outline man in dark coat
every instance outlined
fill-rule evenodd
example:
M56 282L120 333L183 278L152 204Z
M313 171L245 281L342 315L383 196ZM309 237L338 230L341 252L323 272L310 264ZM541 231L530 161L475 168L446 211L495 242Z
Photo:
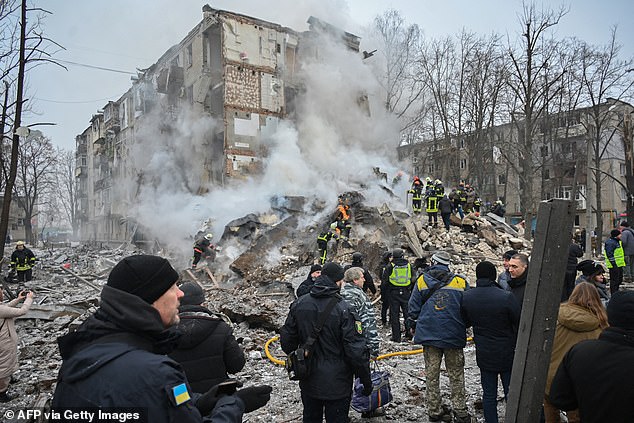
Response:
M363 269L364 274L364 278L363 291L367 293L368 291L375 295L377 291L373 278L367 269L363 264L363 255L359 252L355 252L352 256L352 263L343 267L345 271L352 267L358 267Z
M296 296L298 298L309 293L317 277L321 275L322 266L318 264L312 265L306 278L298 287L296 291Z
M526 283L527 282L528 268L529 264L528 257L524 254L515 254L509 261L509 272L512 278L507 281L511 292L515 297L521 309L522 307Z
M17 278L18 282L31 281L32 277L32 268L36 262L36 258L34 254L30 249L26 247L24 241L18 241L10 259L10 264L12 271L17 271Z
M483 410L486 423L497 423L497 382L499 374L506 398L508 393L520 315L520 310L516 300L510 292L502 289L495 283L496 275L496 270L494 265L486 260L476 265L476 289L467 290L463 295L462 302L462 310L463 318L467 327L473 326L477 365L480 369L483 398Z
M205 298L202 288L196 283L188 282L179 287L184 294L179 309L180 322L176 328L183 334L176 349L169 354L171 358L180 363L194 392L205 393L215 385L229 379L228 373L234 374L242 370L246 361L244 353L233 335L232 328L219 317L204 306Z
M450 227L450 219L453 209L453 204L451 200L446 196L448 195L444 195L440 200L438 205L442 220L447 231L449 231Z
M562 294L561 302L567 301L574 288L576 279L577 272L576 267L578 262L578 258L583 257L583 251L580 245L572 241L569 247L568 254L568 258L565 276L565 280L563 289Z
M359 317L355 315L350 305L339 296L339 287L343 284L344 272L341 266L330 261L322 268L322 273L316 280L308 295L301 296L291 304L289 313L284 324L280 330L280 340L283 351L289 354L305 343L311 335L320 315L334 297L337 301L326 320L317 340L313 345L308 356L311 367L310 375L299 382L303 407L303 423L322 422L324 414L327 422L347 422L352 390L353 376L359 376L364 386L364 395L369 395L372 390L369 366L369 354Z
M582 341L571 348L565 356L552 382L549 399L552 404L562 410L579 409L580 420L585 423L632 423L632 406L634 399L634 336L634 291L620 291L613 295L607 307L608 321L610 326L601 333L598 339Z
M58 339L62 362L52 403L54 408L111 408L136 407L147 411L146 421L154 423L225 422L241 421L243 411L253 410L266 404L271 391L270 386L248 388L233 395L219 396L213 392L200 396L191 392L187 379L179 364L166 355L174 346L179 336L174 326L179 322L178 306L183 294L176 285L179 275L165 258L147 255L135 255L124 258L112 270L102 291L99 309L75 331Z

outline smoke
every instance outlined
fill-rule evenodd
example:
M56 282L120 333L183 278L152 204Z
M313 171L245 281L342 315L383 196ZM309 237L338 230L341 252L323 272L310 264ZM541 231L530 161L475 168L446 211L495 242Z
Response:
M364 193L367 205L377 205L391 200L382 189L377 188L373 167L380 167L391 178L399 168L394 154L399 135L397 122L384 111L380 86L370 67L364 63L360 54L349 50L339 40L325 34L314 40L319 54L305 56L299 74L304 89L297 99L296 122L280 121L271 133L261 135L261 143L267 146L268 156L263 162L263 174L247 180L231 180L222 188L212 186L206 179L205 160L211 147L207 139L220 123L187 110L179 116L173 128L169 130L158 120L147 120L135 137L139 142L132 147L128 158L141 175L123 189L129 194L137 192L131 214L149 231L172 250L183 250L186 258L190 253L192 237L209 218L215 239L219 239L227 222L251 213L264 213L270 210L271 198L279 196L305 196L309 205L314 198L332 205L319 214L312 214L312 224L324 224L325 215L332 213L340 193L368 186ZM198 195L200 186L210 191Z

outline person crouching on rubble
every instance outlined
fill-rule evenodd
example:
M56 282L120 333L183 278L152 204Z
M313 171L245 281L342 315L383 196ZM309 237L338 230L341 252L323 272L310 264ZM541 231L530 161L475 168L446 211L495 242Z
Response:
M13 399L7 392L12 375L18 368L18 358L17 343L18 339L14 323L16 317L26 314L32 305L34 295L32 291L24 290L19 293L18 297L5 304L0 304L0 319L2 320L0 324L0 402L4 403ZM0 288L0 301L3 301L3 292ZM22 301L25 301L20 308L15 307Z
M57 409L136 407L147 413L144 420L152 423L225 422L241 421L242 414L263 406L270 398L271 387L263 386L244 389L233 393L215 387L202 396L191 393L189 383L180 365L166 355L177 344L179 333L174 326L179 322L178 307L183 294L176 284L180 276L165 258L149 255L135 255L124 258L111 271L101 293L100 308L75 331L57 339L62 361L51 406Z

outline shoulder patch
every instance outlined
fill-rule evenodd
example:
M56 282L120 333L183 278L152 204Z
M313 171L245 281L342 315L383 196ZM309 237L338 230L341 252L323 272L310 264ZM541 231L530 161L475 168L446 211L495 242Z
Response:
M191 400L191 398L186 385L187 384L183 383L178 385L171 388L174 401L177 406L187 402Z
M356 330L359 334L363 334L362 324L361 321L355 321L355 326Z

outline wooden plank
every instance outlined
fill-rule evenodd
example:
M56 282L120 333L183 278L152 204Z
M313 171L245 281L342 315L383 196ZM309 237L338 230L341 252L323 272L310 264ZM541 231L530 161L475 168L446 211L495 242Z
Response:
M69 269L66 268L62 265L60 265L60 268L66 272L72 275L77 279L98 292L102 292L100 287L85 279Z
M210 268L205 267L205 270L207 274L212 281L215 287L218 288L220 287L216 279L212 273L209 269Z
M410 247L413 250L417 257L424 257L424 251L417 234L413 223L410 218L403 221L403 222L408 234L408 239Z
M53 320L59 317L69 315L74 317L82 314L87 310L67 305L41 305L33 304L27 313L21 316L18 316L17 319L30 319Z
M551 351L556 325L559 304L563 287L571 233L574 220L574 207L572 201L562 200L551 200L540 203L533 247L525 291L517 343L505 419L505 423L533 423L539 421Z
M202 287L202 285L198 279L190 269L185 269L185 273L196 283Z

